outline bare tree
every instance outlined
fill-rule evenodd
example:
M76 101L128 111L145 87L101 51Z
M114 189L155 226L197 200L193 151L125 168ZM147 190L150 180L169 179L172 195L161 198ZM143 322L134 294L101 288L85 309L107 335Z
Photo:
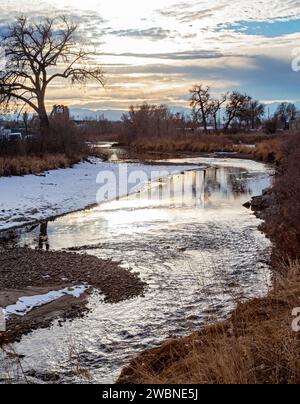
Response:
M195 85L190 91L191 94L190 103L191 108L192 106L194 118L197 120L201 119L204 128L204 132L207 133L208 131L208 122L210 111L210 103L211 99L210 94L210 88L202 85Z
M282 129L288 129L289 127L289 123L296 118L297 114L297 109L295 105L296 104L284 102L279 105L275 113L275 115L277 118L280 124Z
M129 138L134 139L139 136L144 137L152 137L167 136L173 133L176 129L176 125L177 121L175 116L172 113L169 108L163 105L156 105L142 104L144 105L130 107L128 113L124 114L121 119L124 134Z
M5 52L6 60L5 70L0 72L0 103L6 107L13 103L26 105L36 112L39 118L41 132L46 133L49 128L49 121L46 109L45 100L47 88L55 79L70 79L72 83L84 83L91 78L100 84L104 84L103 71L100 67L91 63L92 53L79 47L76 40L77 25L73 24L66 18L43 19L40 23L31 23L26 17L20 17L14 24L8 27L7 34L0 39Z
M244 103L246 104L240 108L240 111L238 111L237 117L239 121L239 126L248 130L250 129L254 130L260 125L265 114L265 106L258 101L251 98L250 98L248 103Z
M226 116L225 130L228 130L233 121L237 118L240 113L248 107L250 100L251 102L251 97L245 94L241 94L240 92L234 91L229 96L228 101L225 112Z
M252 100L250 103L251 119L251 129L253 130L257 128L257 126L261 124L263 119L265 115L265 105L256 100Z

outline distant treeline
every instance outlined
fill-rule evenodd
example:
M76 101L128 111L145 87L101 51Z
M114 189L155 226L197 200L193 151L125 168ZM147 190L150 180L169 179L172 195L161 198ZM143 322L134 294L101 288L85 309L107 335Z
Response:
M119 122L113 122L106 119L103 115L96 119L87 119L80 121L72 120L68 108L64 106L54 106L52 112L49 116L49 130L40 132L39 116L30 116L26 112L18 122L0 122L0 127L5 130L10 129L21 132L23 137L22 141L11 141L0 133L0 155L30 155L63 153L70 158L79 153L88 153L86 142L101 140L116 140L128 145L142 142L151 139L171 139L180 136L192 135L197 136L205 134L232 135L232 134L257 132L271 134L289 129L290 124L297 118L297 110L294 104L288 103L281 103L273 115L266 117L266 109L263 104L247 95L235 91L223 95L218 99L211 97L209 88L198 85L191 89L190 103L191 113L173 113L169 106L144 104L130 107L127 113L124 113ZM214 140L212 144L219 144Z

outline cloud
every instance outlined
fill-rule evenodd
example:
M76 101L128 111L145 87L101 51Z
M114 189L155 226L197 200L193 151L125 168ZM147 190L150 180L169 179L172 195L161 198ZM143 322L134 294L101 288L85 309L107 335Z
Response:
M214 59L219 58L225 56L221 52L198 50L193 51L187 51L167 53L129 53L131 52L118 54L110 53L103 53L103 55L110 56L126 57L143 58L155 59L170 60L180 60L182 61L187 60L210 59Z
M216 6L212 6L208 8L202 8L201 3L197 2L193 4L184 2L186 3L181 3L174 5L174 9L173 9L158 10L158 13L165 17L171 17L175 18L181 22L191 22L197 20L197 21L213 17L216 11L221 11L226 8L226 4L220 4ZM196 10L193 10L195 4L200 9Z
M148 39L152 41L160 41L166 39L174 39L178 37L186 39L196 38L194 37L198 36L194 33L181 33L175 30L165 29L158 27L151 27L153 28L141 29L122 29L120 30L106 29L106 34L113 35L120 37L128 37L138 39Z
M0 0L0 32L4 29L5 25L21 13L33 17L66 15L79 25L79 33L85 43L97 47L98 52L97 61L105 66L108 84L104 91L93 85L82 88L72 88L59 82L50 88L48 94L48 105L59 102L70 105L79 104L105 108L126 109L128 105L146 101L153 103L163 102L183 107L187 105L188 88L197 81L212 85L216 94L233 89L245 91L262 100L298 99L300 76L291 69L291 51L300 41L300 34L296 22L300 17L300 0L232 0L184 0L179 3L175 0L153 0L149 2L139 2L133 0L121 6L124 13L117 6L117 0L104 1L100 9L98 0L87 0L81 3L63 0L54 2L35 0L29 2ZM136 7L129 8L132 3L136 3Z
M173 18L182 23L187 23L198 22L202 20L208 21L211 27L223 22L232 23L240 21L274 21L280 19L293 19L300 16L300 0L287 0L284 2L280 0L253 0L250 2L246 0L234 1L229 2L226 0L216 0L213 2L204 0L202 1L196 1L187 1L176 4L156 11L163 16Z
M8 25L12 23L20 16L24 16L33 22L38 21L44 18L58 18L64 16L73 22L78 25L78 38L80 37L85 40L89 38L89 43L93 42L98 43L101 36L101 32L100 30L108 21L103 18L99 13L92 10L79 10L74 7L71 9L63 7L64 6L58 8L47 2L38 0L32 0L21 7L21 2L16 0L4 1L0 1L0 33L4 33L6 30Z
M140 39L147 38L151 39L152 40L160 40L168 38L175 38L178 34L178 32L164 29L157 27L153 27L155 28L141 29L131 29L111 30L106 32L111 35L115 35L121 37L131 37Z
M190 60L188 65L184 63L176 64L156 64L133 66L120 66L110 72L108 85L103 91L95 86L91 86L83 88L70 88L63 85L51 88L48 94L48 101L49 105L60 102L70 105L78 105L83 104L91 108L115 109L119 108L126 109L129 105L142 103L146 101L150 103L165 103L173 106L188 107L188 90L194 83L203 83L211 86L213 94L217 96L229 90L239 90L248 93L257 99L274 101L280 99L299 100L299 91L300 75L292 71L289 62L266 56L257 56L248 58L227 58L213 59L209 62L205 60Z

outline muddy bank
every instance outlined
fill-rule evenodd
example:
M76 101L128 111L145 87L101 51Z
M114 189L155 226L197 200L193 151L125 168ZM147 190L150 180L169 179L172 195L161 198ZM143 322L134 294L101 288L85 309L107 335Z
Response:
M81 285L88 285L89 287L84 293L77 297L66 295L40 307L35 308L24 316L12 315L7 322L7 336L13 340L17 340L23 335L35 329L48 327L54 319L64 320L82 316L86 310L87 297L95 290L104 295L105 303L115 303L141 295L145 287L144 283L139 279L138 275L122 268L110 260L101 260L96 257L84 254L82 255L63 252L47 252L23 248L0 251L0 306L4 308L17 302L20 298L25 297L43 295L53 291L59 291Z

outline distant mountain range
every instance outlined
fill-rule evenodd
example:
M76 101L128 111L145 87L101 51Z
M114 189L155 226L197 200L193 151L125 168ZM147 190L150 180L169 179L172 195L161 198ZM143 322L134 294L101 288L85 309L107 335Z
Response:
M127 111L119 110L96 110L96 111L88 109L82 108L74 108L70 107L70 113L73 118L73 119L77 120L92 119L96 119L102 116L111 121L117 121L121 119L122 114L126 112Z
M128 111L126 110L93 110L86 108L75 107L75 108L70 107L70 113L74 120L94 119L98 118L102 116L111 121L116 121L120 120L122 115ZM279 102L274 102L266 105L266 117L268 114L273 115L279 104ZM180 112L181 113L190 114L191 112L190 108L176 107L171 107L171 111L174 113ZM18 114L2 115L3 119L12 119L10 120L18 119ZM300 101L295 103L296 107L300 112Z
M70 110L71 116L76 120L91 119L95 119L100 117L103 116L107 119L111 121L116 121L120 120L120 119L123 114L127 112L127 110L96 110L96 111L88 109L82 108L77 108L79 107L73 108L71 106ZM185 108L171 107L172 112L177 113L177 112L189 114L192 111L188 108Z

